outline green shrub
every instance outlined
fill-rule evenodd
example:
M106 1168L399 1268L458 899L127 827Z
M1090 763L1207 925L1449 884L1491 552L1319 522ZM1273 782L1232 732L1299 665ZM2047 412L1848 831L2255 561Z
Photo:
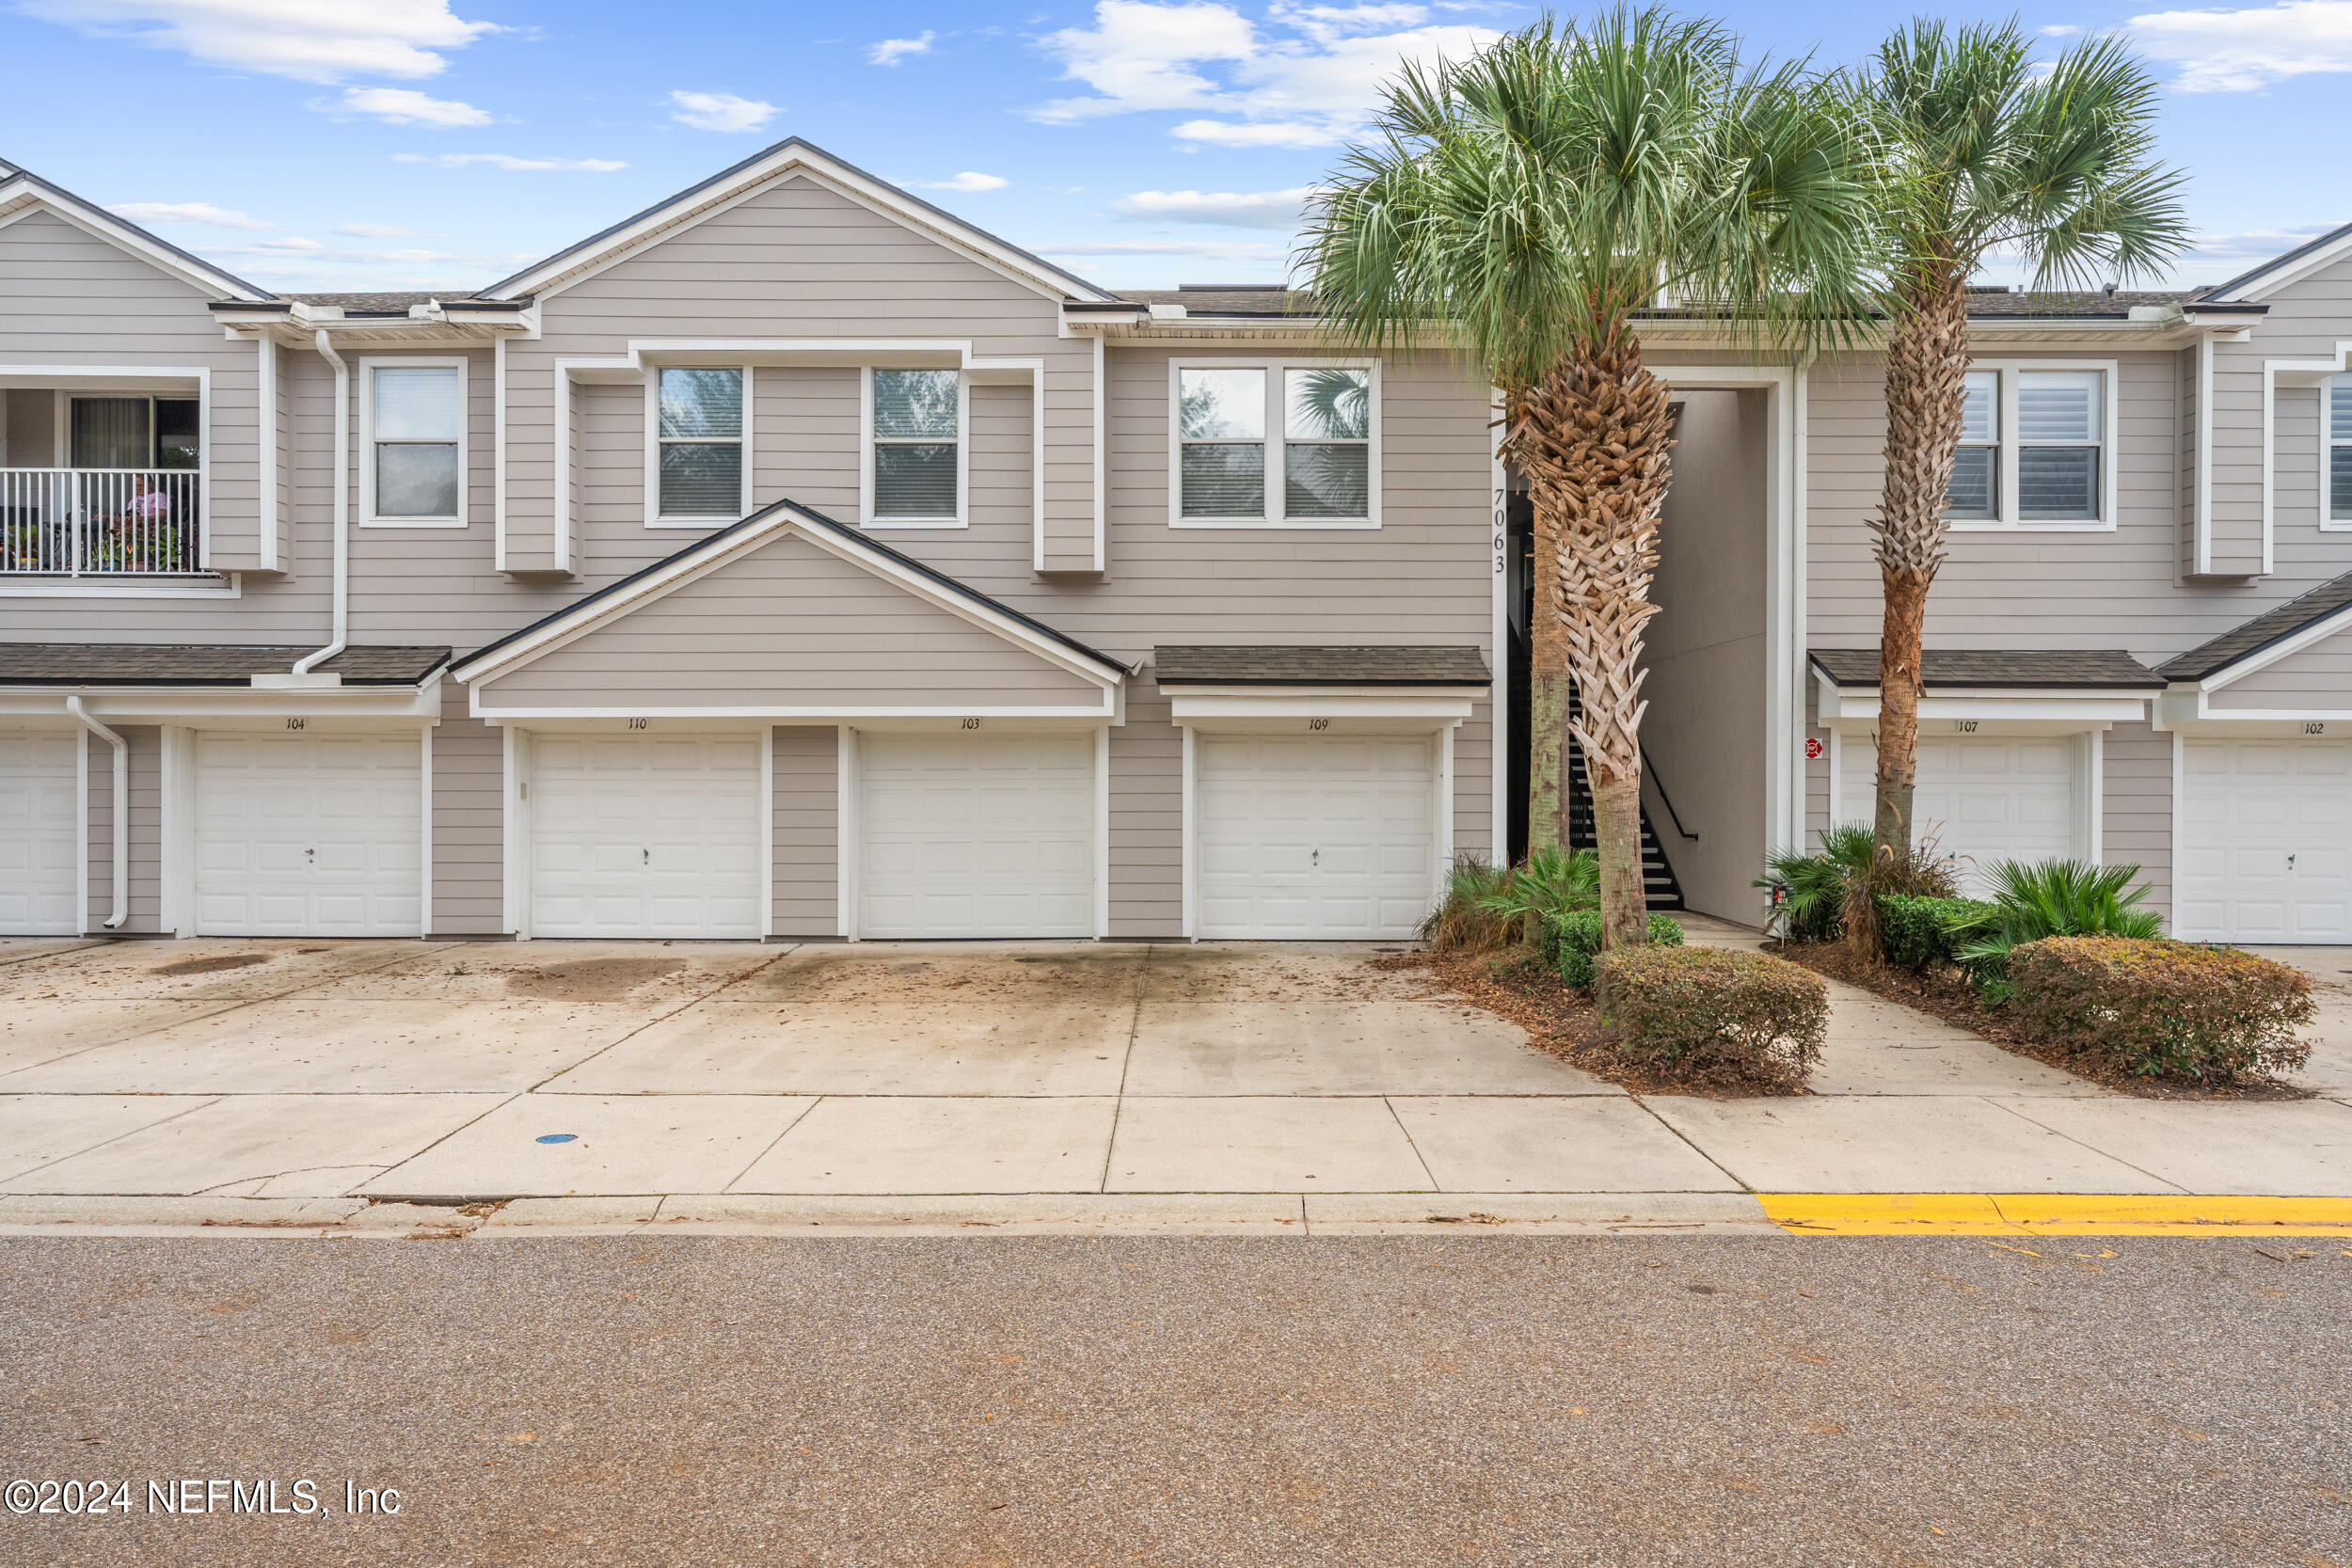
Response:
M1461 856L1449 868L1445 896L1418 927L1417 936L1435 951L1490 950L1518 940L1518 930L1511 920L1486 908L1486 900L1502 892L1511 873L1473 856Z
M1868 957L1876 957L1882 935L1878 924L1878 899L1887 896L1951 898L1956 893L1953 859L1943 854L1932 833L1904 854L1879 850L1869 823L1847 823L1824 830L1816 851L1779 850L1767 858L1766 875L1752 884L1780 897L1768 908L1768 918L1779 925L1779 934L1791 942L1826 942L1848 937Z
M2127 886L2141 868L2137 864L2101 866L2070 860L1994 863L1993 896L1956 929L1955 958L1982 987L1989 1001L2003 1002L2014 993L2007 970L2009 956L2018 946L2053 937L2103 936L2139 940L2160 937L2163 923L2156 911L2141 907L2149 888Z
M1884 957L1893 963L1919 974L1958 962L1958 949L1963 940L1954 929L1992 907L1979 901L1955 897L1933 897L1882 894L1875 899Z
M2007 975L2020 1017L2052 1043L2139 1075L2198 1082L2226 1082L2246 1074L2296 1069L2308 1060L2311 1047L2295 1037L2295 1026L2315 1016L2307 976L2297 969L2244 952L2166 940L2092 936L2048 938L2017 945L2007 954Z
M1739 950L1651 946L1606 953L1597 963L1602 1016L1619 1032L1619 1050L1630 1058L1699 1077L1731 1076L1800 1086L1821 1053L1828 1017L1828 985L1809 970L1768 955Z
M1590 990L1594 984L1594 963L1601 944L1602 919L1597 911L1582 911L1553 916L1544 922L1542 946L1546 961L1558 970L1564 981L1576 990ZM1681 926L1666 914L1653 912L1647 917L1648 941L1653 946L1680 947L1684 934Z

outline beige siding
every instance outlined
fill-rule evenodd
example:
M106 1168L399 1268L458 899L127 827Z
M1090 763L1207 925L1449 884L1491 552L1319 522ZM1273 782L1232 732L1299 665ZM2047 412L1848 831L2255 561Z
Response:
M453 682L444 682L442 721L432 732L432 851L434 870L432 934L487 936L507 930L503 911L503 738L501 731L469 716L467 691Z
M2145 721L2115 725L2102 736L2103 815L2101 839L2104 862L2108 864L2138 863L2151 889L2150 905L2169 915L2171 896L2172 791L2173 735L2154 732Z
M773 909L771 934L781 937L823 938L838 933L838 732L833 727L784 726L773 731Z
M800 538L789 534L503 675L481 684L485 712L553 705L595 708L640 700L657 707L808 706L930 706L959 703L1066 707L1099 705L1102 689Z
M1831 780L1831 732L1819 723L1820 690L1808 669L1804 682L1805 742L1820 745L1820 755L1808 757L1804 766L1804 826L1808 847L1818 847L1819 835L1831 825L1829 820ZM1775 850L1785 847L1772 846Z
M2352 707L2352 629L2333 634L2210 693L2207 704L2212 710L2310 710L2341 711Z
M1473 855L1489 861L1494 858L1493 796L1494 783L1494 741L1491 705L1482 700L1474 705L1471 716L1454 730L1454 850L1458 855Z
M153 934L161 931L161 727L153 725L111 725L125 740L129 751L130 849L129 918L119 930L126 934ZM113 755L111 746L91 736L86 738L89 807L87 931L99 932L111 909L113 881Z
M1123 938L1177 937L1183 929L1183 733L1170 722L1168 699L1149 684L1148 674L1129 686L1125 724L1110 730L1109 828L1111 878L1110 936Z

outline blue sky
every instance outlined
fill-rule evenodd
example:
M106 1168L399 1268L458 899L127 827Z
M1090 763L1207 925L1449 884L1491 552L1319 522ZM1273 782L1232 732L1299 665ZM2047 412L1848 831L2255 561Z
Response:
M631 3L522 0L0 0L0 55L8 64L0 158L24 166L262 284L289 291L486 284L787 135L799 135L1109 287L1266 281L1280 277L1299 200L1333 160L1399 58L1458 51L1535 18L1536 8L1491 0L1324 6L1242 0L1096 0L1062 5ZM2017 13L2055 47L2084 31L2126 30L2166 80L2166 155L2192 171L2191 215L2204 236L2176 280L2211 282L2352 216L2352 171L2334 135L2352 77L2352 0L2167 11L2049 0ZM1829 0L1802 6L1729 3L1715 8L1759 50L1858 56L1911 7Z

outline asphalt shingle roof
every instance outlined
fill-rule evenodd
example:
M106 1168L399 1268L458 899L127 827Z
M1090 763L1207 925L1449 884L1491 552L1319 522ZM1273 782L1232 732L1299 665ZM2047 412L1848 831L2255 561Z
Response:
M1485 686L1491 678L1481 650L1474 646L1248 646L1162 645L1153 651L1153 675L1158 685L1274 686Z
M317 646L125 644L0 642L0 686L246 686L254 673L285 673ZM344 685L414 687L449 661L451 648L414 646L351 646L317 669L342 675Z
M2163 684L2159 675L2122 651L2019 650L1926 650L1922 657L1922 685L1931 688L2058 688L2153 689ZM1877 687L1880 676L1880 651L1876 647L1853 649L1811 649L1810 662L1841 688Z
M2157 673L2171 681L2201 681L2328 617L2352 606L2352 573L2347 573L2260 615L2158 666Z
M278 296L312 305L340 307L351 313L404 313L414 305L435 300L453 300L470 297L475 291L462 286L453 286L447 289L425 291L350 293L295 293Z

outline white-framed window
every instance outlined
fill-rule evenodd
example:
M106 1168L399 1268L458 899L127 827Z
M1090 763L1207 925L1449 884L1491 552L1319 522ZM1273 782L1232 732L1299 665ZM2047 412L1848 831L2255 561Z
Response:
M1979 364L1968 372L1962 435L1947 499L1947 518L1953 531L2112 531L2116 519L2114 364L2046 362Z
M933 528L967 525L969 384L958 370L868 367L863 376L862 521L868 527Z
M2323 483L2325 496L2321 526L2332 530L2352 529L2352 374L2338 373L2322 385L2324 461Z
M468 365L463 358L368 358L359 362L362 526L463 528L469 519Z
M649 375L646 523L653 527L712 527L736 522L751 510L752 464L748 440L753 377L750 367L657 367Z
M1170 523L1177 527L1367 528L1379 526L1379 371L1376 362L1246 360L1218 358L1170 362Z

